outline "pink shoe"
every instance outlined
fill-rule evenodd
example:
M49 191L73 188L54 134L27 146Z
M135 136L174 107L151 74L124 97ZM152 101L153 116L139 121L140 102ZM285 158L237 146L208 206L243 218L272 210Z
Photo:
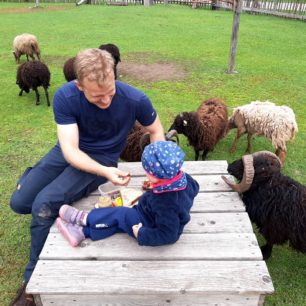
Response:
M75 247L79 245L85 238L82 228L82 227L76 224L74 224L68 223L61 219L62 218L57 218L56 221L57 226L59 230L62 234L68 241L73 247Z
M68 223L82 225L82 226L86 226L86 222L87 216L88 214L83 211L77 209L69 205L65 204L66 205L62 205L59 211L59 214L60 218Z

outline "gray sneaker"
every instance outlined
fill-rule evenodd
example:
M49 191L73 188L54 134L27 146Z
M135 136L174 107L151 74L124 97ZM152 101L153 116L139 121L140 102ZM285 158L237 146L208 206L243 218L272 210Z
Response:
M56 221L57 226L59 230L62 234L68 241L73 247L75 247L79 245L85 238L82 227L76 224L68 223L61 219L62 218L57 218Z

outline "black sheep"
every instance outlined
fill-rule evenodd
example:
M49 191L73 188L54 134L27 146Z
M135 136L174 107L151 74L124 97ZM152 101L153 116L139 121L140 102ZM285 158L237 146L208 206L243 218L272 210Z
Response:
M202 160L205 160L207 153L213 150L218 141L226 134L228 117L227 114L227 108L223 101L217 98L213 98L203 102L201 104L196 112L183 112L176 116L173 123L169 129L169 131L176 130L178 134L184 134L188 139L190 145L194 148L195 154L195 160L198 160L200 151L203 151L202 156Z
M116 45L112 44L103 44L101 45L100 45L99 49L102 50L109 52L112 56L114 60L114 74L116 80L117 78L117 68L116 68L119 62L121 61L120 57L120 53L119 49ZM63 72L66 80L67 80L67 82L77 79L76 74L74 68L74 62L76 57L72 57L65 61L63 68Z
M241 193L242 198L251 221L255 223L259 230L266 240L266 244L260 248L264 259L268 259L272 253L273 244L282 244L288 241L290 246L301 252L306 253L306 187L287 176L281 175L281 161L274 153L266 151L262 151L250 155L246 155L241 159L235 161L228 166L228 172L241 182L237 184L232 183L224 177L225 182L234 190Z
M34 90L36 94L36 105L39 105L40 96L37 89L39 86L43 86L45 93L47 101L48 107L50 104L48 93L48 88L50 85L50 72L46 64L39 61L31 61L22 64L18 67L16 84L18 85L21 90L18 96L22 96L23 91L29 94L30 88Z
M115 79L117 79L117 66L120 61L121 61L119 48L115 45L110 43L108 44L103 44L99 46L99 49L104 50L110 53L112 56L114 60L114 69Z

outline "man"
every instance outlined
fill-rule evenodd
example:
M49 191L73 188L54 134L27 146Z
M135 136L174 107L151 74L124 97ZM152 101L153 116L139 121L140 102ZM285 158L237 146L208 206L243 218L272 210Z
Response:
M65 203L69 204L86 196L100 185L109 180L115 185L128 185L130 178L130 174L117 169L117 162L120 154L124 147L128 135L136 120L145 126L150 135L151 142L164 139L163 129L159 119L148 97L140 91L128 85L114 79L113 58L108 52L97 49L87 49L78 53L75 62L75 67L77 79L64 85L55 93L53 102L54 114L57 125L58 143L32 168L28 168L18 181L16 189L11 198L11 207L16 213L25 214L32 214L30 259L24 274L24 282L17 295L12 305L35 305L32 296L25 294L25 287L31 276L52 224L57 217L60 207Z

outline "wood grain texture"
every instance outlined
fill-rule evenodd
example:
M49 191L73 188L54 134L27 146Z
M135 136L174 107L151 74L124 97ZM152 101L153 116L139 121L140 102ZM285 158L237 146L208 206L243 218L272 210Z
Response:
M261 260L262 256L254 233L244 234L208 234L196 235L183 234L179 240L175 244L158 247L149 247L139 246L136 240L126 234L118 234L103 240L95 241L88 239L82 242L81 247L75 248L70 246L60 233L54 232L48 236L44 249L40 255L40 259L47 260L61 259L62 260L76 259L81 260L98 260L102 261L109 260L203 260Z

